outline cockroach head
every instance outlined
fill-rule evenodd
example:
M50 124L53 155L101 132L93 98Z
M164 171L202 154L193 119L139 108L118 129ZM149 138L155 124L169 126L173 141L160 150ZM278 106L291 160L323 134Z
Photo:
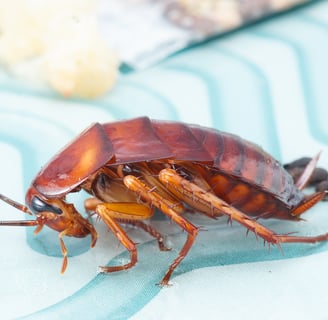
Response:
M91 234L93 241L94 242L96 238L96 232L92 224L76 210L73 204L67 203L64 198L56 198L46 197L40 193L32 186L31 186L26 195L26 203L30 210L37 218L39 222L59 232L64 232L65 236L79 237L77 238L84 237Z

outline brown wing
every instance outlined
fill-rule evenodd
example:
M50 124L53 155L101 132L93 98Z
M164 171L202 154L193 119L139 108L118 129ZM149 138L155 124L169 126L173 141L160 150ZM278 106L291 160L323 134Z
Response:
M133 162L148 161L159 159L172 159L194 161L212 161L211 156L193 135L188 125L178 122L150 120L147 116L134 119L105 124L103 126L107 134L113 145L115 156L115 164L129 163Z
M152 120L152 125L156 133L160 138L172 151L173 155L173 159L189 161L199 161L212 162L213 158L207 150L203 146L200 142L193 134L191 130L189 125L177 122L164 121Z
M79 185L91 175L113 158L114 154L113 147L102 126L98 122L84 131L52 159L38 174L32 184L40 193L48 197L56 197L64 195Z
M113 146L115 157L115 164L119 164L153 160L160 159L172 158L173 154L169 147L158 137L152 126L150 119L146 117L142 117L134 119L121 121L111 123L103 124L104 129Z

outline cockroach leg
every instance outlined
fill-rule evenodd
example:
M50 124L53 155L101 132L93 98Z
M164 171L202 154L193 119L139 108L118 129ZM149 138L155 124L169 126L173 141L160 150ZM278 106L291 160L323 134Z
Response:
M41 224L37 225L37 226L34 231L34 233L33 231L34 235L36 235L43 229L44 225L45 224Z
M159 249L162 251L168 251L172 249L166 247L164 243L164 238L156 229L140 220L141 219L149 219L153 213L153 209L143 204L134 203L133 205L130 203L108 203L106 204L96 198L91 198L86 200L85 201L85 207L87 211L95 212L97 206L101 204L106 206L111 216L116 218L120 222L129 224L141 229L148 233L156 239L158 243ZM143 214L139 215L141 211Z
M180 251L178 256L173 262L170 266L165 275L159 284L161 286L167 286L169 282L171 276L176 267L177 267L188 253L194 242L197 236L199 229L173 209L174 205L164 197L160 194L155 191L150 190L153 189L143 182L132 175L124 176L124 184L131 190L139 194L142 199L152 205L156 207L176 223L184 230L188 233L186 242Z
M108 273L128 269L132 267L136 264L137 260L137 255L136 244L130 239L126 233L122 228L115 220L111 215L111 211L106 207L106 204L101 204L96 207L97 213L108 227L112 231L115 236L125 248L129 251L130 255L130 261L126 264L118 266L100 266L99 268L101 272Z
M328 240L328 233L327 233L316 236L291 236L287 234L288 235L279 235L275 234L275 238L277 239L279 243L314 243L326 241Z
M118 219L120 222L129 224L134 226L143 230L149 234L157 240L159 248L162 251L169 251L172 249L165 246L164 239L163 235L155 229L155 228L148 224L138 220L130 220Z
M104 202L95 197L91 197L93 198L89 198L84 201L84 205L85 209L88 213L91 213L95 211L96 206L103 203Z
M213 211L217 211L224 215L228 216L229 220L234 220L245 226L248 230L253 231L256 235L261 237L268 242L273 243L277 243L274 237L274 233L248 216L211 193L209 193L191 182L179 176L177 172L171 169L163 169L159 174L159 178L163 183L165 182L169 190L182 200L194 198L206 205L209 212Z
M315 236L292 236L289 234L285 234L279 235L256 221L237 209L231 206L219 198L203 190L197 186L179 176L174 170L169 169L165 169L160 172L159 177L161 181L166 181L169 190L173 190L174 187L177 190L183 190L180 196L186 197L187 196L196 195L199 200L208 203L208 207L210 208L211 204L218 210L225 215L238 222L249 230L254 232L258 236L264 239L269 244L276 244L279 248L281 243L314 243L328 240L328 233ZM324 192L316 197L315 196L313 201L318 202L325 193ZM178 194L175 190L175 194L178 195Z
M154 210L149 206L145 204L133 202L114 202L106 203L99 200L95 198L85 200L85 208L89 211L93 211L97 212L98 205L107 209L107 213L113 218L117 219L130 220L143 220L151 218L153 214Z
M59 233L59 237L60 245L63 257L63 261L61 269L61 274L65 274L64 273L66 269L68 264L68 260L67 253L68 255L67 249L62 238L66 235L66 231L65 230Z

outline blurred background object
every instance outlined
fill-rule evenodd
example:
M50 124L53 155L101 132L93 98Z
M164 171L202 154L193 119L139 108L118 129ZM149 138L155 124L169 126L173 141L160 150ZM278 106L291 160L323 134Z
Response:
M222 34L311 0L206 0L202 1L188 0L81 0L57 1L25 0L13 0L9 2L0 0L0 61L9 73L39 87L46 84L61 95L68 97L93 98L102 96L111 90L118 78L120 62L134 69L143 69L192 44L201 42L209 37Z

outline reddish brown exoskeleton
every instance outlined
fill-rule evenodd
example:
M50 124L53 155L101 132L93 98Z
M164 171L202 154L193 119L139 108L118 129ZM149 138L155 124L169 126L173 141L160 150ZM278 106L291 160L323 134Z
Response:
M302 191L316 165L318 156L311 160L295 184L291 176L274 158L257 146L234 135L203 127L175 122L149 120L145 117L135 119L105 124L93 124L60 152L41 170L32 183L26 195L26 207L1 195L1 199L25 212L36 216L36 220L18 221L2 221L1 225L37 226L35 234L45 225L59 232L59 240L64 258L61 272L65 271L67 264L67 251L63 241L63 236L84 237L90 234L92 248L97 242L97 233L93 225L76 210L73 205L66 202L64 197L69 193L84 189L93 196L85 202L86 210L99 216L130 253L130 262L124 265L100 267L102 272L112 272L131 268L137 261L137 248L119 223L127 223L139 227L157 239L161 250L168 250L165 246L161 234L144 221L152 216L153 208L157 208L187 232L187 239L178 256L169 267L160 284L167 285L174 270L187 254L196 239L199 229L182 215L188 206L212 218L224 215L230 219L238 222L270 244L280 245L285 242L298 242L311 243L328 240L328 234L309 237L277 234L258 222L258 218L274 218L290 220L299 220L302 213L324 198L326 191L317 192L311 195L304 195Z

